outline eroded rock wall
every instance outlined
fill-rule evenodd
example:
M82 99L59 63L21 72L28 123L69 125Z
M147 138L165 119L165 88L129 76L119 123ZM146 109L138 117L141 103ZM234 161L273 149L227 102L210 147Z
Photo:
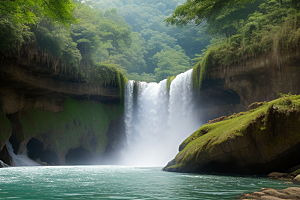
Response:
M52 164L66 164L65 158L69 150L81 147L89 151L92 156L101 160L109 143L117 146L122 144L121 136L117 134L121 132L117 127L107 135L109 127L120 121L123 111L123 107L119 104L105 104L94 101L78 101L70 98L66 99L59 99L53 100L42 98L32 99L24 100L24 107L13 114L5 114L1 111L1 150L4 146L5 142L9 139L14 149L15 153L21 154L30 140L34 138L40 142L44 147L38 151L48 151L54 153L56 157ZM7 103L3 103L3 108L7 107ZM43 162L48 162L42 158L38 158ZM4 122L2 126L2 121Z
M96 164L104 162L105 156L112 152L117 152L123 141L121 126L116 126L122 118L123 112L123 107L120 95L120 89L118 84L96 85L90 84L86 82L81 82L75 78L70 78L68 74L59 74L53 71L52 67L39 62L29 61L24 57L13 58L0 55L1 60L0 71L0 159L9 161L5 144L9 140L16 154L23 153L25 149L29 144L29 155L40 162L46 164L66 164L66 156L69 152L75 157L90 155L89 163L85 163L84 159L75 161L84 164ZM32 153L35 151L39 151L39 153Z
M205 121L213 119L222 116L247 110L247 108L251 103L256 102L270 101L279 97L278 93L289 94L287 93L300 94L300 53L297 51L290 52L271 52L261 56L241 61L241 62L231 66L209 66L203 80L200 93L197 98L200 117Z

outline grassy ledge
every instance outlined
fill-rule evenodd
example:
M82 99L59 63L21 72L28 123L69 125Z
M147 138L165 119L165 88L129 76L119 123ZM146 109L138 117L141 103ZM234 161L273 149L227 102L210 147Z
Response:
M247 148L253 148L256 152L255 145L259 144L260 146L259 154L264 158L271 161L281 149L287 148L300 142L300 95L286 95L286 96L264 104L258 108L232 115L226 118L222 121L210 124L205 124L183 141L179 147L180 151L171 165L166 167L165 170L170 171L193 171L193 168L197 168L205 159L213 159L213 154L216 155L216 151L222 152L226 142L231 141L230 146L230 151L238 151L239 157L242 161L243 156L247 157ZM239 149L235 147L240 145L240 138L245 138L243 139L249 146ZM250 136L255 140L251 142L247 141Z

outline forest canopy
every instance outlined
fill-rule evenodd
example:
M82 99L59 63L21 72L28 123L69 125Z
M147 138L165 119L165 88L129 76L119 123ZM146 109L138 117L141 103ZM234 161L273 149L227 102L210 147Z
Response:
M23 55L52 66L57 75L70 76L72 80L83 81L90 83L99 81L95 81L97 66L105 66L126 75L130 79L145 81L158 81L178 74L192 68L199 60L204 69L213 65L224 65L228 66L243 59L247 59L259 54L271 51L276 46L282 48L295 48L299 43L299 0L229 0L225 1L197 0L113 0L109 1L103 0L40 0L36 1L30 0L0 1L0 40L0 53L7 55ZM104 85L108 79L103 81Z
M70 0L4 0L0 2L0 15L12 19L16 23L35 23L39 17L49 17L53 20L59 21L61 23L67 25L75 21L72 12L74 8L74 3Z
M203 29L193 26L187 26L180 29L164 24L164 19L171 14L174 9L184 1L182 0L161 1L115 0L110 1L100 0L96 1L62 0L57 1L49 0L34 1L30 0L18 0L14 1L0 1L0 30L1 28L0 39L4 42L0 43L0 51L4 53L21 51L22 47L32 48L27 53L33 58L39 54L47 57L39 60L45 60L53 66L56 74L72 74L80 81L89 81L96 64L117 68L131 79L147 81L158 81L185 71L193 66L195 55L201 52L209 43L210 38ZM206 24L201 25L204 29ZM185 59L183 61L177 58Z
M300 40L300 15L299 11L300 5L300 0L264 0L214 1L207 1L197 0L193 1L187 0L186 3L176 8L172 16L167 18L165 21L173 25L182 26L191 23L201 24L202 23L207 23L207 33L214 34L210 43L199 57L200 62L194 67L193 76L195 87L200 89L203 76L205 75L206 71L210 70L215 66L225 66L229 67L237 64L249 59L272 52L275 58L282 52L294 52L299 48Z

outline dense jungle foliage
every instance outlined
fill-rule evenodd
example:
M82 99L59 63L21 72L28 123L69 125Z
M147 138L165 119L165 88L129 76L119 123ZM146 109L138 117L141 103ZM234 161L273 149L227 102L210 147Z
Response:
M131 28L122 18L117 15L116 10L112 10L104 11L93 9L86 5L79 2L62 0L56 1L20 1L2 1L0 4L0 41L1 39L0 50L1 54L13 58L26 55L29 59L43 64L53 69L54 73L66 79L89 83L95 85L102 85L113 84L119 86L122 93L126 79L121 71L116 66L109 63L105 63L103 58L114 55L123 53L131 44Z
M192 23L200 24L204 21L207 23L207 32L215 34L210 43L199 58L200 62L194 67L193 75L194 85L197 89L200 89L202 80L206 72L214 66L231 66L251 58L271 52L276 57L283 52L298 52L300 41L300 0L258 0L220 1L201 0L193 1L189 0L183 5L177 7L173 15L165 20L166 22L180 26L185 24Z
M52 66L56 74L71 74L77 80L94 84L107 84L117 81L122 73L129 79L149 81L158 81L178 74L191 68L200 60L194 68L194 83L200 89L201 79L209 67L218 65L227 66L238 63L243 60L268 52L282 50L292 51L298 48L299 40L299 0L241 0L237 1L187 0L113 0L109 1L103 0L60 0L56 1L48 0L38 1L26 0L0 1L0 40L0 52L5 55L19 55L25 52L29 58ZM115 77L103 72L112 71ZM97 74L100 70L104 74Z
M129 50L117 60L112 58L111 62L120 64L125 71L126 76L130 79L136 80L153 81L159 81L170 76L176 75L189 69L197 62L193 60L208 44L211 38L205 31L206 24L204 23L199 26L191 24L179 28L172 26L168 26L163 20L171 15L176 6L183 4L185 0L148 0L144 1L138 0L113 0L109 1L103 0L91 0L84 3L98 9L108 9L117 8L119 16L120 14L132 28L132 32L133 38L131 46Z
M95 74L99 66L106 67L108 71L113 69L114 74L124 73L129 79L149 81L159 81L165 78L185 71L193 66L193 59L198 52L209 44L210 37L205 34L203 29L192 25L179 29L165 24L164 19L169 16L182 0L162 1L129 1L125 0L111 1L66 1L62 0L57 2L49 0L45 1L37 1L37 5L32 1L17 0L19 1L5 1L0 3L0 37L1 41L0 50L4 55L28 54L28 57L52 66L56 74L72 74L78 81L91 83L100 82L99 75ZM111 77L101 75L102 82L106 84ZM207 26L203 23L202 27Z

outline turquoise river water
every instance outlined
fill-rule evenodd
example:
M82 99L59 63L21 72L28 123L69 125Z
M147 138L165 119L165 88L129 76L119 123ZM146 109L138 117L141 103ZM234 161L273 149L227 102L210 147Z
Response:
M190 199L235 199L236 195L243 193L256 191L264 187L270 187L278 189L288 188L284 181L269 180L264 178L207 175L163 172L161 168L153 167L135 167L113 166L67 166L47 167L20 167L4 168L0 169L0 199Z

